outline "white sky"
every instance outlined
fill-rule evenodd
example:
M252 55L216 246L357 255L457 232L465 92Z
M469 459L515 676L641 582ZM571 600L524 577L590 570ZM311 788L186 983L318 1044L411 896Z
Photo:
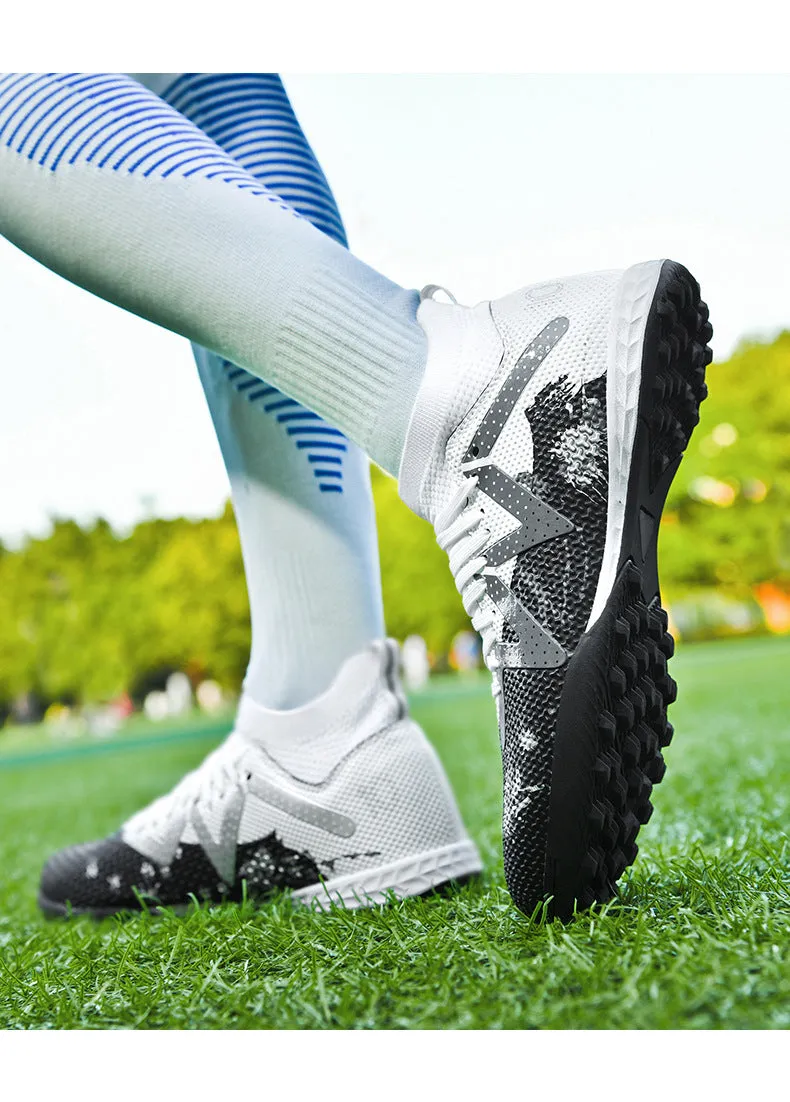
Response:
M744 334L772 334L790 322L790 77L294 76L285 80L297 113L332 185L355 252L395 280L416 288L431 281L448 286L462 301L479 301L549 277L665 256L684 262L699 279L713 315L715 355L722 359ZM229 489L187 343L74 288L0 240L0 293L4 333L0 386L0 538L15 541L24 533L45 531L49 514L88 518L100 513L123 528L146 513L204 515L217 512Z

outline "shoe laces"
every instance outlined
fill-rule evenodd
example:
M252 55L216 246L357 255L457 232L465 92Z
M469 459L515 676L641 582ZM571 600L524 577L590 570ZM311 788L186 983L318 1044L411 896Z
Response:
M481 572L488 562L484 550L490 539L491 533L482 523L485 517L484 509L474 504L478 480L476 476L464 478L434 521L438 544L448 555L450 568L465 609L475 629L481 636L483 658L489 670L495 675L500 665L495 628L497 620L492 602L487 597L487 586ZM501 691L500 678L493 676L492 692L495 696Z
M239 767L250 746L237 732L232 732L219 747L212 751L196 769L189 773L169 792L142 810L130 821L156 835L163 833L173 821L186 816L194 805L199 804L209 811L233 789L238 787L243 778L248 779L249 774L243 774Z

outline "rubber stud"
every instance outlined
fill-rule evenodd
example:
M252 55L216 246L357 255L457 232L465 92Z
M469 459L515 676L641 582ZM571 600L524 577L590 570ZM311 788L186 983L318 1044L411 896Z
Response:
M627 686L625 673L618 667L613 667L609 672L609 682L613 693L616 697L620 697L625 693Z
M645 771L648 778L654 785L660 783L664 776L666 771L666 765L663 758L657 754L646 766Z
M662 749L666 747L671 743L674 732L673 724L667 721L665 724L660 736L660 745Z
M631 689L629 698L633 707L635 719L635 723L640 723L645 717L647 709L647 703L645 695L639 687L635 686Z
M629 731L633 728L635 721L635 713L633 705L629 699L624 697L623 699L617 701L614 711L617 722L618 729L622 731Z
M630 729L623 739L622 750L623 762L628 766L634 766L639 762L641 749L639 740L633 731Z
M632 647L632 653L637 665L637 670L640 677L645 675L648 671L650 661L648 652L645 646L640 643L635 643Z
M611 769L608 763L602 758L598 758L593 767L593 773L594 777L599 784L604 787L608 785L611 777Z
M594 801L588 814L588 824L594 832L599 833L603 830L606 819L604 808L598 802Z
M629 643L632 629L626 619L618 617L615 623L615 638L617 646L621 649Z
M615 740L616 726L614 718L608 711L604 711L600 716L598 725L599 743L603 749L611 749L614 745Z

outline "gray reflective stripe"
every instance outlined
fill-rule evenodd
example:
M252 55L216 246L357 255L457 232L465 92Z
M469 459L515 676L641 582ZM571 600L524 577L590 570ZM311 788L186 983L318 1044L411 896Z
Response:
M290 793L261 777L252 776L249 783L249 792L271 805L303 821L343 838L349 837L356 832L356 824L349 818L302 797Z
M564 664L568 656L565 650L538 622L519 601L510 589L495 575L484 574L488 595L500 611L508 624L516 633L518 640L515 644L502 643L498 646L502 664L509 667L514 666L521 668L556 668Z
M219 831L219 839L215 841L201 814L197 804L192 810L191 821L203 849L217 871L223 882L232 886L236 877L236 853L238 838L238 830L244 806L244 791L237 786L224 801L223 813Z
M529 548L573 531L575 526L561 514L513 479L495 465L486 465L475 470L478 481L478 488L521 522L519 527L492 545L485 553L488 565L492 567L499 566L510 558Z
M129 830L127 823L122 827L120 834L122 839L145 856L161 865L168 865L171 861L178 846L186 824L186 813L182 812L171 819L167 825L163 834L157 837L153 837L145 834L141 837L135 829Z
M466 463L488 457L516 403L536 371L548 354L568 330L569 320L564 317L558 317L550 322L527 347L512 369L492 404L483 417L462 460Z

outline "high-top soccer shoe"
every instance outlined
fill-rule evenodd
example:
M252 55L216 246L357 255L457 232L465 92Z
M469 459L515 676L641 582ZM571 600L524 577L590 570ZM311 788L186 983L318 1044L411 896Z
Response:
M661 751L673 735L666 713L677 689L666 668L674 647L660 603L656 548L659 523L667 491L699 415L712 332L696 281L680 264L656 260L621 271L601 272L538 285L472 308L437 302L427 287L417 316L428 337L428 362L406 440L400 472L400 492L409 506L433 523L472 622L480 633L497 700L504 773L503 847L507 882L515 903L528 914L550 895L558 917L611 897L618 879L637 854L637 830L651 816L651 789L665 774Z
M147 905L182 907L193 897L212 902L265 898L278 888L289 888L298 902L353 907L383 902L391 892L400 897L420 894L478 872L482 866L475 846L466 834L442 766L419 726L408 715L397 672L397 646L391 642L376 644L345 662L330 690L305 707L289 712L268 711L247 700L242 703L233 734L175 789L131 818L117 834L103 841L72 846L52 856L43 871L38 903L48 914L88 913L98 917Z

